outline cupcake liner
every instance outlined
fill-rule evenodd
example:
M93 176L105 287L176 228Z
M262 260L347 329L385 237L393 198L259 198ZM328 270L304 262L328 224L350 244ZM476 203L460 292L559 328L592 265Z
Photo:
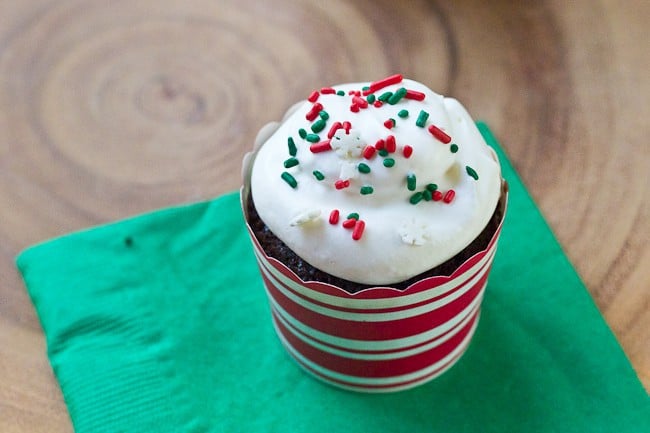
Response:
M478 323L481 303L501 230L503 218L485 250L479 252L460 265L452 274L427 277L402 290L386 287L373 287L352 294L337 286L315 281L304 281L280 261L267 255L247 224L259 268L269 300L273 323L278 337L289 354L304 370L327 383L347 389L366 392L387 392L405 389L427 382L450 368L464 354ZM244 187L241 192L243 210L249 191Z

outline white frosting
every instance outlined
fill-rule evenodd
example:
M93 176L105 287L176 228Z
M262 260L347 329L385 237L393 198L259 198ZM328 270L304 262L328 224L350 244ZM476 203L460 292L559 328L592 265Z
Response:
M458 101L436 94L421 84L409 79L374 92L376 97L388 91L394 92L402 87L426 94L423 101L403 98L393 105L385 102L380 108L371 105L356 112L351 111L352 96L348 95L348 90L360 90L369 83L338 85L334 89L345 91L345 96L321 93L317 101L329 116L324 129L318 133L321 141L327 140L328 131L335 122L350 121L349 134L340 128L331 141L332 150L316 153L310 151L311 143L301 138L298 131L302 128L311 133L312 122L305 118L315 104L307 101L293 108L251 159L250 186L257 212L273 233L308 263L330 274L359 283L385 285L402 281L436 266L455 255L476 238L491 218L500 196L501 182L500 168L493 151L486 144L469 115ZM409 201L413 193L424 191L429 183L435 183L442 194L453 188L455 195L451 202L422 200L414 205ZM379 139L386 139L390 134L395 137L397 150L385 157L376 153L369 160L362 153L366 145L374 146ZM342 222L354 211L366 225L360 240L352 240L352 229L342 228ZM289 158L288 137L292 137L296 145L299 165L286 169L283 163ZM451 137L451 143L444 144L427 129L432 123ZM299 184L294 189L280 176L284 172L290 173ZM421 109L429 113L425 127L416 126ZM407 174L416 175L416 190L411 192L407 187ZM340 211L340 220L334 225L327 221L333 209ZM413 147L412 155L407 159L402 153L404 144ZM337 180L349 181L349 188L337 189L334 185ZM359 172L358 163L366 163L372 170L368 173ZM364 195L360 194L361 186L372 186L374 192ZM390 130L383 123L391 117L396 125ZM384 166L384 158L394 158L394 167ZM319 170L326 178L320 182L312 173ZM478 173L478 181L468 174L466 166ZM397 113L408 109L409 116L403 119ZM459 146L456 153L449 151L452 144ZM264 136L272 133L266 127Z

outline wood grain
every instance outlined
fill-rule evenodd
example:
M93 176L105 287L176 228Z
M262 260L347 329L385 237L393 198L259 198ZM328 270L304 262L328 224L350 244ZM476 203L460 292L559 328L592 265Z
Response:
M523 1L331 1L163 1L159 0L97 1L0 0L0 399L0 432L72 432L63 400L47 361L44 335L12 260L23 247L67 232L173 204L209 198L238 187L239 161L262 123L279 118L287 106L321 84L365 80L399 71L463 101L473 115L489 121L646 387L650 390L650 199L649 176L650 52L647 34L650 3L645 1Z

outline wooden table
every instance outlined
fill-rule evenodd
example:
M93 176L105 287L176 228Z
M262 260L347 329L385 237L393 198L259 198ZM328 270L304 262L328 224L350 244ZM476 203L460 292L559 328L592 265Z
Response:
M650 20L650 1L511 2L445 1L275 2L194 0L189 1L133 0L124 2L27 0L0 2L0 432L72 432L64 402L47 360L42 330L13 261L19 251L30 244L71 231L169 205L209 198L239 187L240 160L262 123L279 118L287 106L321 84L374 79L399 71L465 103L469 111L492 126L645 385L650 390L650 190L649 186L650 52L647 24Z

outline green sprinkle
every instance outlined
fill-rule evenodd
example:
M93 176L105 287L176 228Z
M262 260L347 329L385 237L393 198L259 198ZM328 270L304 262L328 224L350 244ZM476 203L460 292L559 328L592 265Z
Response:
M416 192L409 198L410 203L414 205L420 202L423 198L423 193L421 192Z
M407 118L409 114L408 110L404 109L403 109L398 112L398 116L401 118Z
M292 137L288 137L288 144L289 154L292 156L296 156L297 152L297 148L294 141Z
M383 157L385 157L389 155L389 154L388 150L384 149L382 149L378 151L378 154Z
M289 173L285 171L281 175L282 179L290 186L295 189L296 188L298 183L297 182L295 178Z
M299 163L298 159L297 159L293 157L292 158L288 158L288 159L284 161L284 167L287 168L287 169L298 165Z
M368 103L373 104L375 102L376 98L377 97L373 94L371 94L367 96L366 99Z
M373 193L374 191L373 187L368 185L366 185L361 187L360 192L361 195L368 195Z
M320 137L316 134L307 134L305 137L305 138L308 142L315 143L319 142L320 141Z
M312 173L315 178L319 181L321 181L325 179L325 177L322 172L318 171L319 170L314 170Z
M400 87L387 101L390 105L394 105L398 102L406 95L407 91L404 87Z
M359 214L355 212L351 212L353 213L348 214L347 219L352 219L359 220Z
M477 173L472 167L468 166L465 166L467 174L476 180L479 178Z
M393 92L387 91L378 97L377 99L383 102L387 102L391 97L393 94Z
M450 149L450 150L452 153L456 153L457 152L459 148L458 149L458 145L454 144L451 144Z
M426 190L433 192L437 190L438 188L437 184L433 183L431 183L426 186Z
M342 90L340 90L335 93L339 96L345 96L345 92Z
M307 131L305 129L301 128L300 128L298 132L300 137L303 139L305 139L306 135L307 135Z
M365 86L361 88L363 89L361 90L365 91L370 90L370 87L369 86Z
M429 116L429 113L423 110L421 110L416 121L416 125L423 128Z
M311 130L315 133L321 132L325 127L326 125L326 121L323 119L321 118L319 119L311 125Z
M416 178L415 174L411 173L410 173L408 174L407 175L407 186L408 190L413 191L416 189Z
M323 110L319 112L319 116L324 120L328 120L330 116L329 115L326 111Z
M357 167L360 173L370 173L371 169L368 165L362 162L363 163L359 163Z
M395 164L395 160L392 158L385 158L383 161L383 165L388 168L393 167Z
M432 198L432 192L426 189L422 192L423 196L423 199L426 201L430 201Z

